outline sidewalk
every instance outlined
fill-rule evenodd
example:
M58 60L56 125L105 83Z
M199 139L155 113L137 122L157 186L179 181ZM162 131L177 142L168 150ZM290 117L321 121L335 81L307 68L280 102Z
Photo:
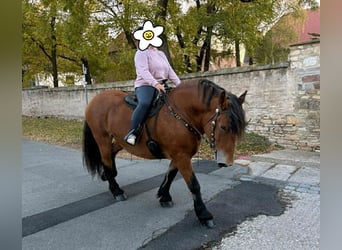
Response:
M222 237L221 241L215 244L211 249L216 250L235 250L256 249L271 250L275 249L282 250L294 250L298 249L307 250L319 249L320 243L320 154L309 152L289 150L278 150L268 154L256 155L249 160L238 160L235 162L236 166L248 166L249 172L240 176L235 176L242 181L248 181L269 184L280 187L281 193L289 202L283 215L277 216L272 216L260 215L238 224L236 230Z
M286 149L284 150L280 150L265 154L256 155L252 156L250 160L236 160L235 163L240 166L247 166L249 170L248 174L241 175L239 179L243 181L252 181L275 185L284 189L307 193L320 194L320 153Z

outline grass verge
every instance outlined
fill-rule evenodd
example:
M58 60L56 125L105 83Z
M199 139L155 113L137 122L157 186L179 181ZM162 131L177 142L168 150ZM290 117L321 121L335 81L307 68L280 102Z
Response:
M59 145L81 150L82 148L82 140L83 120L69 120L54 118L43 118L22 116L22 135L24 139L45 142L51 144ZM272 145L271 144L266 137L253 133L246 133L243 138L238 144L236 148L236 158L247 158L251 155L269 152L280 148ZM196 157L209 160L213 159L214 152L204 140L201 143L200 149ZM132 157L129 153L121 152L117 157Z
M82 142L83 120L69 120L54 118L48 118L30 117L22 116L22 135L24 139L43 142L80 149L82 148Z

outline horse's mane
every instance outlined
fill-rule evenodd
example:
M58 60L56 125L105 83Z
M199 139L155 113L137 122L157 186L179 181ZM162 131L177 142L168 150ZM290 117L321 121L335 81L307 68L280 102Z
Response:
M205 104L207 109L209 108L211 100L214 97L216 97L223 92L225 92L225 89L224 89L213 82L210 81L205 79L203 79L198 81L198 91L199 95L201 92L201 96L200 97Z
M239 137L243 136L244 132L247 125L247 122L245 118L245 113L239 100L237 96L229 92L227 92L229 99L230 104L229 107L229 115L230 125L233 132L235 134Z
M228 99L229 105L228 107L229 115L228 114L229 120L230 128L234 134L240 137L244 134L247 123L245 117L245 113L239 101L238 97L230 92L227 92L225 89L210 81L205 79L198 81L198 93L201 94L200 97L208 109L211 101L213 97L216 97L224 92Z

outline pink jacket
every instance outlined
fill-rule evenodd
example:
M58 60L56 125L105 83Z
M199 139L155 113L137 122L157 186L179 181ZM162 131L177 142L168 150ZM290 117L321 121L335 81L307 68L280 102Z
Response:
M176 85L180 84L180 80L170 65L165 54L161 51L155 48L149 48L143 51L138 50L135 55L135 64L137 77L134 83L134 87L139 87L145 85L150 85L154 86L160 82L165 79L169 79Z

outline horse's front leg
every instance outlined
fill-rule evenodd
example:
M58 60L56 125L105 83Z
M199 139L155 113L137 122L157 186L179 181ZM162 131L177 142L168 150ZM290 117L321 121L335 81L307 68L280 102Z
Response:
M169 168L161 185L158 191L157 196L162 207L172 207L173 205L172 198L169 191L170 191L170 187L174 179L178 172L178 169L173 165L173 161L171 161L169 167Z
M177 166L185 181L193 196L194 204L194 208L196 215L201 223L206 226L210 228L214 226L213 218L212 214L208 211L202 199L200 188L200 185L195 175L190 159L186 160L184 160L178 161Z

